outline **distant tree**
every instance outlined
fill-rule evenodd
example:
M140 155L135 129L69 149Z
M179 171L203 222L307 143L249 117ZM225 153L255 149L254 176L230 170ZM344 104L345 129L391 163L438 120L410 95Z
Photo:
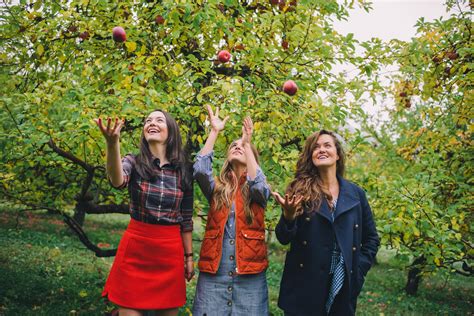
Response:
M417 23L417 36L408 42L392 41L384 55L389 64L396 64L398 71L387 76L389 82L385 102L387 106L381 109L384 119L379 121L367 121L365 131L371 131L372 142L366 142L359 152L357 163L358 169L354 175L370 192L378 226L381 231L383 244L398 250L400 257L411 263L408 270L408 278L405 290L409 294L415 294L422 276L442 269L468 276L473 274L474 245L473 234L474 205L473 172L474 166L473 133L474 129L473 62L472 13L465 2L447 1L447 9L454 9L455 13L448 18L427 22L422 18Z

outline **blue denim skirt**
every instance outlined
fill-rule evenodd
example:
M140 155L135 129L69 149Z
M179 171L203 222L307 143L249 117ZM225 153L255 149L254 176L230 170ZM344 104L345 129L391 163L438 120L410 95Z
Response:
M237 316L264 316L269 314L268 307L268 289L265 271L257 274L241 275L236 274L235 249L235 240L226 233L223 242L223 248L221 260L219 268L216 274L204 273L206 272L199 273L198 279L192 312L194 316L224 316L228 315Z

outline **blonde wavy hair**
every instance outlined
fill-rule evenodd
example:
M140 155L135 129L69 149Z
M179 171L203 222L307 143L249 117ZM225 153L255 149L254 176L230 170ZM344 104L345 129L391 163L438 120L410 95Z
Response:
M225 207L230 208L236 191L238 188L238 180L236 175L229 160L226 159L220 173L216 178L212 200L216 210L221 210ZM241 188L241 192L244 203L244 211L246 218L248 224L253 224L254 216L250 206L249 186L246 180ZM259 159L258 151L252 143L251 146L252 150L258 165ZM227 156L235 142L232 142L227 151Z
M304 208L311 212L319 209L323 198L326 198L329 202L333 202L333 198L328 189L322 186L322 180L318 169L314 164L312 160L312 155L316 147L318 138L322 135L330 135L334 141L339 159L336 163L336 174L342 177L345 171L345 154L342 146L335 134L332 131L323 130L314 133L307 138L303 150L298 159L295 176L291 183L287 187L286 193L290 196L294 194L303 196L303 199L298 209Z

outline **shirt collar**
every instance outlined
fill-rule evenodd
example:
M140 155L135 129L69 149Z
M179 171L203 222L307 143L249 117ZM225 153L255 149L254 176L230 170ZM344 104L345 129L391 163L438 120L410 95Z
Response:
M153 163L157 168L162 169L176 169L176 165L170 162L160 167L160 159L155 157L154 156Z

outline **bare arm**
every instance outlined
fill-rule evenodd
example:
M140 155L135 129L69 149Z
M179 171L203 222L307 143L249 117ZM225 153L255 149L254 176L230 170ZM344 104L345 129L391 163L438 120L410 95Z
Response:
M211 126L211 131L208 136L208 137L204 146L200 151L200 155L205 155L213 151L214 146L218 136L219 132L223 130L226 122L227 121L229 117L228 116L222 120L219 117L219 108L217 108L215 113L213 112L211 107L208 104L207 108L209 115L209 119Z
M107 124L108 125L104 126L101 118L95 120L104 137L106 140L106 161L107 159L106 167L107 175L112 185L116 187L120 187L124 182L124 178L121 158L120 155L120 143L119 141L120 131L125 121L116 119L113 127L111 127L111 118L107 118Z
M247 163L247 174L250 178L252 180L256 179L258 164L255 157L251 147L251 139L253 131L253 123L250 117L245 117L242 128L242 142L244 149L245 154Z
M187 281L189 281L193 278L194 274L194 268L192 244L192 233L191 231L181 232L184 251L185 255L184 259L185 269L185 277ZM190 254L191 255L186 255L186 254Z

